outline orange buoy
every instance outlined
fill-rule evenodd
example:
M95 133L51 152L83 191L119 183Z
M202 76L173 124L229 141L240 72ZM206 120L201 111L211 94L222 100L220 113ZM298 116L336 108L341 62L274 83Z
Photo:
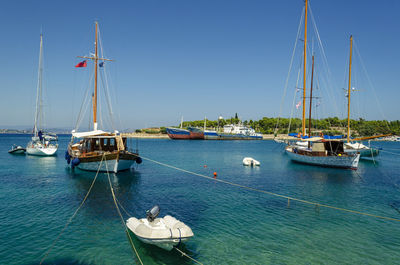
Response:
M202 166L205 168L207 168L207 165Z
M217 176L217 172L214 172L213 174L215 179Z

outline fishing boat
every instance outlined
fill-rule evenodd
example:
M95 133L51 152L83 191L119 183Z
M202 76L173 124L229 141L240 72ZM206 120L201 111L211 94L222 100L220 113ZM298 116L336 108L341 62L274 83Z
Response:
M157 206L154 206L152 209L146 212L146 218L138 219L134 217L129 218L126 222L127 227L131 232L135 234L138 239L145 243L155 245L166 250L172 250L173 247L181 243L189 240L194 235L190 227L173 217L168 215L162 218L157 218L161 209Z
M300 141L297 143L286 145L285 151L292 161L306 164L327 167L357 169L360 156L360 153L348 153L344 152L344 146L342 141L338 140L326 140L321 137L311 137L311 114L313 81L314 71L314 54L312 58L311 85L310 91L309 126L308 136L306 139L306 120L305 118L306 84L307 40L307 18L308 0L305 0L305 11L304 16L305 20L303 62L303 89L302 120L302 131ZM299 144L302 142L306 142L306 144Z
M13 154L24 154L26 151L26 149L20 146L18 146L14 144L10 150L9 149L8 153Z
M98 90L97 86L98 70L98 65L104 69L104 62L110 60L98 56L98 23L95 21L95 53L90 56L77 56L80 58L85 58L84 62L79 63L76 67L86 67L86 60L90 60L94 62L94 89L92 99L93 121L93 130L89 131L79 132L72 130L72 135L65 158L72 168L76 168L88 171L100 171L104 172L108 171L116 173L121 171L130 169L134 162L141 163L142 161L138 153L138 149L134 152L129 150L126 137L122 137L120 133L116 130L113 132L108 132L98 129L97 114L97 100Z
M40 38L39 66L38 69L38 79L37 90L36 105L33 135L30 142L26 145L26 153L30 155L43 156L51 156L57 153L58 145L57 141L58 139L56 134L48 133L42 130L43 114L42 86L43 62L43 36L41 33Z

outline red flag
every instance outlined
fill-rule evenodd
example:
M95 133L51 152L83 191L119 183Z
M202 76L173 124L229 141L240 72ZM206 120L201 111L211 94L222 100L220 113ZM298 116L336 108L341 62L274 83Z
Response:
M78 63L75 67L87 67L87 61L85 60L83 61Z

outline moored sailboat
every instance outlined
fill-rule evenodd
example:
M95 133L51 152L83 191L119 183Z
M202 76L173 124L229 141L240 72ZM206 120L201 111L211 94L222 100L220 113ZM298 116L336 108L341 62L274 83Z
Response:
M47 133L42 130L43 112L42 86L43 62L43 36L41 33L40 38L40 49L39 58L38 79L37 90L36 105L34 127L33 132L33 136L29 142L26 147L26 153L30 155L43 156L49 156L53 155L57 152L58 146L57 139L58 141L57 134Z
M81 132L72 131L72 137L65 155L65 158L72 168L76 167L82 170L93 171L110 171L116 173L130 168L134 162L141 163L142 161L137 151L135 152L129 151L127 144L127 138L122 136L118 131L108 132L98 129L97 116L97 86L98 62L111 61L111 60L99 57L98 54L98 24L96 21L95 26L95 53L88 57L86 56L78 56L81 58L92 60L94 63L94 91L92 99L93 115L93 131ZM77 64L77 67L86 66L86 60L84 63Z
M301 142L307 141L307 144L296 144L288 145L285 149L286 152L291 159L296 162L326 167L332 167L357 169L360 156L360 153L344 153L343 141L332 140L328 140L318 137L311 138L311 107L312 93L314 69L314 57L313 55L312 72L311 77L309 121L309 132L308 139L301 138ZM305 27L304 31L303 74L303 81L302 132L303 138L306 134L305 106L306 94L306 78L307 46L307 15L308 1L305 0Z

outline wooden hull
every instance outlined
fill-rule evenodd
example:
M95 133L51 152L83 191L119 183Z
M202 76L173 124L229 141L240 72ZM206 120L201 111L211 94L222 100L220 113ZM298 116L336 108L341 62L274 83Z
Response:
M136 154L128 152L121 151L119 152L115 152L106 154L103 159L103 154L95 153L97 154L92 154L82 155L78 157L71 156L71 166L74 166L72 161L75 157L79 159L79 164L75 166L81 170L87 171L91 171L110 172L117 173L121 171L129 170L139 156Z
M301 163L320 166L327 167L343 168L352 169L357 169L359 160L360 158L360 154L349 155L337 156L313 156L295 153L289 148L285 150L288 155L293 161Z

